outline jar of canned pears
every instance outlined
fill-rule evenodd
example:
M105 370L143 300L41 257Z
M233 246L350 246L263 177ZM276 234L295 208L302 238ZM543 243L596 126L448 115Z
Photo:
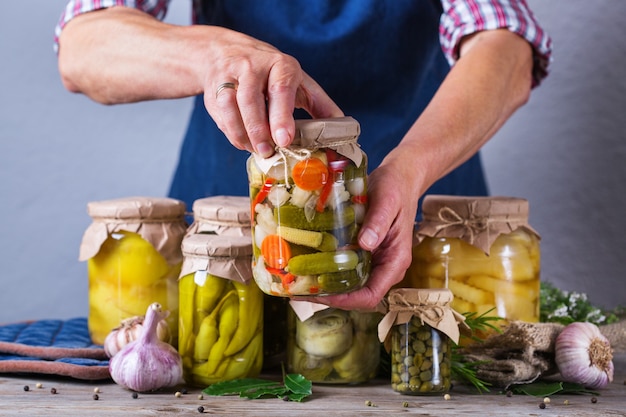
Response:
M184 219L186 205L181 201L169 198L129 197L88 203L87 210L93 221L83 235L78 259L87 262L89 285L88 295L89 299L88 328L93 342L102 345L107 335L125 319L144 315L149 305L158 301L170 314L167 319L173 347L177 342L178 306L178 278L182 261L181 244L187 225Z
M197 233L207 233L221 235L251 236L250 203L248 197L241 196L219 195L199 199L195 200L192 206L193 221L187 230L186 236Z
M423 200L423 218L417 229L412 265L407 272L404 285L419 288L449 288L455 296L451 307L462 313L474 313L500 317L506 321L517 320L532 322L539 322L540 264L540 236L528 223L528 203L526 199L506 197L468 197L429 195Z
M391 359L391 384L393 390L402 394L417 395L429 395L445 393L451 389L451 341L458 342L460 332L458 326L461 316L449 307L453 297L451 291L444 289L392 289L388 296L389 312L381 323L381 335Z
M178 350L182 358L184 379L188 384L205 387L214 383L242 378L258 376L263 364L263 294L252 279L251 267L252 251L249 237L206 234L195 234L184 238L182 245L184 258L179 283L180 306L179 317L179 339Z
M272 157L264 159L255 154L248 159L247 166L250 188L254 252L254 278L261 289L267 294L287 297L303 295L324 295L344 293L360 288L369 278L371 254L357 245L357 238L367 206L367 157L357 144L361 126L352 117L330 119L296 120L296 137L290 147L278 148Z
M380 343L378 339L377 326L383 315L377 312L348 311L308 302L291 300L288 323L287 354L287 368L290 373L299 373L314 383L339 384L356 384L365 382L375 377L377 373L380 359Z

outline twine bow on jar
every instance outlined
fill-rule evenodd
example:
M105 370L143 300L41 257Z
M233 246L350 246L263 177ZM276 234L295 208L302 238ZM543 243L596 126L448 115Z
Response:
M446 207L441 207L437 214L437 216L441 223L435 227L437 234L442 230L454 227L460 227L466 231L462 235L469 234L469 243L473 244L476 236L488 230L489 219L482 216L476 216L472 209L468 210L469 214L469 218L465 218L460 215L450 207L444 206Z
M390 338L390 331L393 326L408 323L414 315L424 323L446 334L454 343L458 343L460 335L459 325L467 326L465 322L465 317L451 308L450 303L454 297L449 289L426 289L400 288L391 290L388 295L387 300L389 305L387 313L380 323L378 329L380 341L385 343L385 347L389 350Z

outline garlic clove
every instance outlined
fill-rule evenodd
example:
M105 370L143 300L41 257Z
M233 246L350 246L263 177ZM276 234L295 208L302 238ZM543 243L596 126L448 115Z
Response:
M608 339L603 335L595 324L587 322L575 322L566 326L557 337L555 343L555 360L563 381L578 383L590 389L603 388L613 380L614 368L612 350Z
M127 344L116 354L110 360L109 368L112 379L118 384L128 389L139 392L155 391L162 388L175 386L184 382L183 377L182 359L177 350L167 343L160 340L157 335L157 329L158 323L169 315L168 311L163 311L160 304L154 302L148 308L143 325L143 329L139 338Z
M144 316L134 316L121 321L119 326L113 329L107 336L103 344L104 351L109 358L111 358L127 344L139 338L143 330ZM157 327L157 332L159 339L167 343L171 343L171 334L168 323L164 320L160 320Z

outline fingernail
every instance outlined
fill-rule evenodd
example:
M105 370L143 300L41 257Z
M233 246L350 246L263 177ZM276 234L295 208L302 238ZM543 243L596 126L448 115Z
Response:
M282 128L281 128L277 130L276 131L274 135L274 139L277 145L281 147L287 146L289 143L289 139L290 141L289 135L286 129Z
M360 240L363 246L364 245L367 249L371 249L375 248L378 241L378 235L372 230L368 228L363 230L360 236Z
M259 144L258 143L256 150L257 153L261 156L265 158L270 156L273 154L274 150L272 146L270 146L267 142L263 142Z

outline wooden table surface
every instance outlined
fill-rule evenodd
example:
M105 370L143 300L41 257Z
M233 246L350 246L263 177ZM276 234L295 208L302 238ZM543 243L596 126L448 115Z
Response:
M545 409L538 407L543 399L525 395L506 396L495 390L487 394L477 394L468 387L462 386L453 388L449 401L440 395L430 397L401 395L392 390L388 381L376 380L364 385L344 386L313 385L313 394L301 403L283 401L277 398L254 400L249 400L236 397L211 397L197 398L202 389L188 389L186 394L176 396L176 389L156 393L140 394L135 400L130 392L111 382L87 382L40 375L0 375L0 416L45 416L80 417L103 416L109 417L124 416L199 416L198 406L204 406L204 415L232 416L356 416L418 415L425 416L586 416L626 416L626 354L618 354L614 359L616 370L614 381L608 388L601 390L596 403L591 401L592 395L554 395ZM93 398L95 388L99 391L97 401ZM56 394L51 394L51 388L56 388ZM374 405L368 406L366 401L371 401ZM27 384L30 390L23 390Z

